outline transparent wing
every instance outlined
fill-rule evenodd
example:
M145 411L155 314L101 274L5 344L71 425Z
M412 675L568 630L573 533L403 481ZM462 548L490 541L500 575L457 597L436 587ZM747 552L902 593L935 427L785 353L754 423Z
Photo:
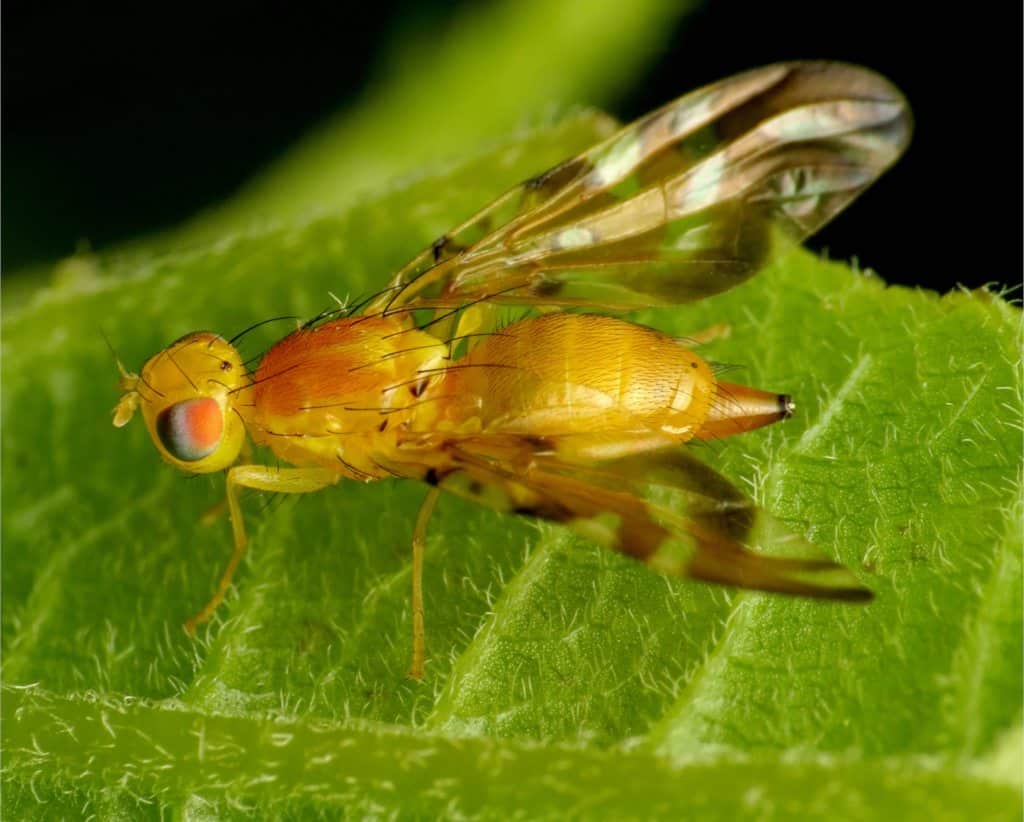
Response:
M681 303L721 292L752 276L782 244L798 243L826 223L895 162L908 143L912 127L909 108L901 93L884 78L863 68L830 62L793 62L758 68L698 90L640 119L593 148L510 191L414 259L367 310L376 312L402 306L446 307L481 301L558 306L584 304L612 308Z
M830 560L746 499L729 481L678 447L588 465L561 459L559 438L537 439L480 435L447 439L442 449L452 461L432 475L442 489L495 509L565 524L603 546L630 556L668 574L753 589L838 600L867 601L872 596L848 569ZM657 505L643 497L652 485L676 489L670 507ZM774 551L781 549L788 556L768 556L751 548L757 542Z

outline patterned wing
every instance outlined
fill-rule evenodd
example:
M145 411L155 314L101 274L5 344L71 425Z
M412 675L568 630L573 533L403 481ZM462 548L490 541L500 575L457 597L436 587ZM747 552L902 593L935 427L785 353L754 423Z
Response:
M522 184L438 241L396 275L387 290L366 309L372 313L402 306L443 307L483 301L551 306L590 305L616 309L683 302L721 292L752 276L781 245L799 242L823 226L894 163L908 143L912 127L909 107L900 92L882 77L864 68L829 62L793 62L758 68L695 91L633 123L587 152Z
M591 540L632 557L667 574L752 589L837 600L868 601L873 596L846 567L820 557L820 553L751 503L726 479L678 447L589 465L560 459L558 437L541 442L512 436L472 436L447 439L442 450L450 460L444 468L429 475L442 489L500 511L566 524ZM642 497L652 485L675 489L671 508L659 506ZM789 557L769 556L750 549L755 540L786 551Z

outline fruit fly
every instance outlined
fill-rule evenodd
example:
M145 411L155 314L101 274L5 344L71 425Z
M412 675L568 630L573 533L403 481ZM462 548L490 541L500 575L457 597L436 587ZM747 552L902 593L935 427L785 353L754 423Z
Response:
M832 218L898 158L911 135L910 111L901 93L879 75L859 67L825 62L793 62L754 69L691 93L638 120L579 156L528 180L431 245L363 304L327 311L281 339L250 372L232 343L206 330L184 336L148 360L137 375L123 370L114 424L123 427L138 408L160 456L191 474L226 471L226 498L235 549L211 601L186 624L190 631L210 617L223 599L246 546L240 489L304 495L346 480L412 479L430 486L414 527L412 551L413 678L423 677L425 648L421 578L425 530L441 489L501 511L561 523L667 574L753 589L840 600L866 600L871 596L850 571L826 559L768 557L750 548L762 512L684 446L691 441L723 438L788 418L795 407L788 396L719 381L713 368L681 340L607 314L692 301L735 287ZM293 467L252 464L248 438ZM497 309L508 304L533 310L523 319L497 328ZM644 498L653 485L678 491L671 509Z

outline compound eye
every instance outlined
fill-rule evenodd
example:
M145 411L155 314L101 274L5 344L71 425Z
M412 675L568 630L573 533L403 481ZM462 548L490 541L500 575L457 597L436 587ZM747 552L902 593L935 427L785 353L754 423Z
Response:
M211 454L219 445L223 432L223 413L217 401L207 396L183 401L169 407L160 413L156 422L156 429L162 444L173 457L184 462L195 462Z

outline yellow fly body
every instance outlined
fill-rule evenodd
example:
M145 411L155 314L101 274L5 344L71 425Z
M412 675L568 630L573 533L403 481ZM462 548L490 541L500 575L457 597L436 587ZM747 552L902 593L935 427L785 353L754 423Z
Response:
M726 290L750 277L785 245L799 242L834 216L896 160L910 139L911 121L907 102L890 83L866 69L836 63L796 62L754 69L692 93L640 119L598 145L513 189L420 254L359 310L341 309L320 316L275 344L250 373L232 344L210 331L189 334L149 359L137 375L123 372L115 425L125 425L138 408L163 459L188 473L224 471L235 550L213 598L187 625L206 621L223 598L247 544L238 489L303 494L347 479L368 482L390 476L418 480L430 486L413 534L413 678L423 676L424 640L421 580L423 536L440 489L499 510L559 522L666 573L768 591L849 600L871 598L850 572L828 560L768 558L746 546L760 513L727 480L693 458L684 442L729 436L787 418L794 410L790 397L719 381L707 362L676 339L621 319L557 309L623 310L691 301ZM494 305L530 306L543 312L497 330L487 327ZM295 467L260 466L244 458L248 438ZM644 500L652 484L678 489L679 507L668 511Z

